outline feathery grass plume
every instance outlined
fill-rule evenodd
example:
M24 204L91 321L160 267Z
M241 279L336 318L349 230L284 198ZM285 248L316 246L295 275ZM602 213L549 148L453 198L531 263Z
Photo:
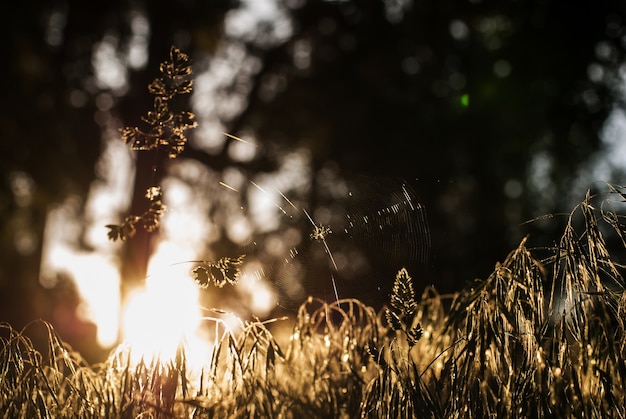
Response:
M475 286L462 292L453 302L447 319L444 333L462 338L462 344L455 345L447 356L444 368L449 374L441 374L440 387L449 389L446 403L446 417L524 417L541 415L541 408L537 404L545 395L538 393L537 379L542 367L538 358L544 322L543 268L525 246L525 238L517 249L510 253L502 264L498 263L493 273L484 281L478 281Z
M188 377L187 364L184 345L180 346L174 359L163 360L156 356L150 359L142 359L137 362L132 361L132 348L122 345L115 350L108 359L100 368L102 393L106 394L106 399L101 403L104 409L102 417L131 418L147 416L156 418L191 417L193 409L180 402L180 398L188 396L191 386Z
M401 331L405 334L410 349L414 346L421 337L423 332L420 323L414 324L414 318L417 307L417 303L415 299L415 293L412 282L412 279L404 267L397 274L394 283L391 296L390 307L385 310L385 316L392 329L397 332Z
M242 323L243 328L238 336L234 336L222 319L210 319L215 325L215 343L208 365L202 372L198 389L195 395L184 399L185 403L195 407L197 417L279 417L280 410L285 408L275 400L275 391L277 387L276 365L284 360L283 353L264 323L258 321Z
M29 324L23 331L17 331L7 324L0 324L0 412L4 418L98 417L99 406L91 398L91 383L95 376L89 372L83 373L84 361L57 337L50 324L42 321ZM35 348L27 333L38 326L42 326L47 337L48 348L45 356Z
M592 195L589 191L584 200L571 213L559 244L557 260L554 265L554 276L557 290L553 299L554 339L548 349L547 357L552 364L547 384L550 390L551 408L558 415L582 414L588 417L610 417L626 404L626 367L624 363L626 342L623 315L624 280L623 276L624 266L614 260L607 247L606 237L617 240L623 248L624 217L619 211L624 209L624 187L609 184L607 193ZM559 400L569 400L566 405Z
M195 115L188 111L173 111L171 102L177 96L187 94L192 91L193 82L191 78L192 70L188 56L172 45L169 55L169 59L160 64L160 77L155 78L148 87L149 92L154 96L153 109L140 119L149 127L145 130L135 127L125 127L120 130L123 141L136 151L166 151L170 159L174 159L182 153L187 142L186 131L196 127ZM134 236L138 224L150 232L159 227L161 217L165 209L162 200L162 194L159 186L155 185L148 188L145 196L149 202L149 208L140 215L127 215L121 224L109 224L105 226L109 229L108 238L113 241L126 240Z
M318 299L309 298L299 309L291 339L286 354L285 369L280 373L285 375L285 380L281 385L281 393L292 399L294 417L357 417L359 410L365 384L373 378L376 372L375 365L366 349L369 343L378 341L379 324L374 310L357 300L351 299L344 299L328 303Z
M390 307L383 311L386 322L384 326L380 315L379 320L382 327L379 331L382 345L376 346L373 341L366 348L378 367L378 373L366 386L360 409L360 416L365 418L394 417L444 417L440 402L423 377L434 378L436 374L425 375L437 358L432 349L439 348L442 342L434 339L431 333L442 328L443 313L441 299L434 289L428 287L424 292L421 302L416 300L412 280L406 269L402 268L396 276L390 300ZM419 344L424 332L421 325L423 320L427 325L427 342ZM432 360L420 371L422 357ZM419 358L411 357L412 348L419 348ZM400 332L406 340L398 340L396 332ZM393 337L388 333L393 331Z
M126 216L123 222L119 225L110 224L105 226L110 229L107 234L110 240L115 241L119 239L123 241L134 236L136 232L136 227L139 223L146 231L151 232L155 230L159 227L161 218L165 210L165 206L162 201L162 192L159 186L154 186L147 189L145 196L149 200L150 204L147 210L139 216L135 215Z
M241 275L240 267L243 263L245 255L241 255L236 258L222 257L217 262L207 261L202 261L192 270L192 276L200 288L205 289L212 283L217 287L221 288L227 283L231 285L236 285Z
M191 93L193 84L191 77L192 71L188 55L183 53L173 45L170 50L169 61L165 61L160 64L160 70L161 76L154 79L148 87L149 92L154 96L153 110L149 111L141 118L150 128L146 131L142 130L137 127L126 127L121 129L122 138L125 143L130 145L133 150L140 151L163 149L167 150L169 158L175 158L182 152L187 141L185 131L197 126L194 113L186 111L172 112L170 103L176 96Z

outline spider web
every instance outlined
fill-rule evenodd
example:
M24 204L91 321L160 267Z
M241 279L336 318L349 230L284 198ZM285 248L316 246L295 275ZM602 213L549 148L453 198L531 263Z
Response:
M357 298L367 304L378 305L387 301L395 275L404 266L412 273L416 273L426 265L430 250L430 236L425 210L412 187L406 182L399 180L359 177L341 183L339 188L317 191L315 202L307 208L278 190L275 205L280 215L281 225L279 229L287 236L296 231L299 239L295 245L286 247L275 261L270 261L264 253L272 251L273 245L260 236L242 250L250 264L243 267L245 273L271 282L278 297L278 306L288 310L296 309L309 295L328 301L333 301L339 298Z

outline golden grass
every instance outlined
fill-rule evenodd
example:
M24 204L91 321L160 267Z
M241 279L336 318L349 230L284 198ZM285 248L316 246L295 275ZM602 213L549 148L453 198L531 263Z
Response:
M625 225L617 211L608 205L623 205L624 195L621 187L611 186L603 199L590 195L570 214L559 242L541 261L522 243L486 278L451 297L441 296L430 286L417 299L406 271L400 271L389 308L378 312L351 298L328 303L310 298L299 308L289 343L280 347L264 322L245 322L241 331L235 335L218 319L214 319L215 343L200 371L192 371L182 346L173 360L151 360L132 364L130 349L120 347L102 365L88 366L60 340L49 323L39 322L20 332L5 324L0 325L0 410L3 418L47 418L70 417L98 418L321 417L464 417L624 417L622 406L626 405L625 320L626 303L622 265L613 260L607 241L609 237L618 252L624 250ZM29 329L43 327L48 337L48 348L38 351L27 336Z

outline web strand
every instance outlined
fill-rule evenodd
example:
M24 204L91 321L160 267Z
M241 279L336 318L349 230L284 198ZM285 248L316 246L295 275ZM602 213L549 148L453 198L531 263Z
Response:
M329 257L335 272L338 273L338 268L333 255L331 251L325 238L326 234L332 233L330 229L320 224L319 226L316 224L308 212L304 209L302 210L314 228L314 233L312 234L312 238L322 242L326 252ZM336 300L337 302L339 299L335 279L333 274L331 271L331 278Z
M360 178L355 183L347 181L322 196L323 200L319 208L324 217L321 223L314 219L312 211L301 206L299 202L268 182L256 182L248 179L249 190L260 192L262 201L258 201L263 208L273 207L278 210L278 224L260 232L261 236L242 244L242 252L250 256L247 264L250 269L246 274L258 279L268 279L277 292L277 305L288 309L293 304L298 305L306 295L319 294L325 287L338 301L341 285L359 282L359 287L352 292L375 301L388 290L390 271L406 266L409 270L421 266L429 259L430 238L425 209L408 183L366 178L364 183ZM245 193L246 188L229 182L219 182L221 186L234 192ZM308 245L304 244L307 234L311 240L321 243Z

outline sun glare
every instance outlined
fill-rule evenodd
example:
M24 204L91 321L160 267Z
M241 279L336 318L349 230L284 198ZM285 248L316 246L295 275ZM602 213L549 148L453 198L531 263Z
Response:
M110 347L116 343L118 335L118 318L120 306L120 276L115 266L115 261L113 257L103 252L99 253L83 251L68 244L64 235L74 229L78 230L76 226L72 202L69 201L49 212L46 225L42 255L40 283L47 288L52 288L58 285L58 278L60 274L72 278L78 294L81 298L78 314L82 320L93 322L97 327L97 340L102 347Z
M133 358L137 362L140 358L149 359L157 357L162 360L174 358L178 347L185 342L201 340L200 333L201 314L198 302L198 289L196 285L186 272L182 272L178 269L169 269L165 273L148 277L144 288L135 291L129 298L125 306L122 322L124 342L132 348Z

